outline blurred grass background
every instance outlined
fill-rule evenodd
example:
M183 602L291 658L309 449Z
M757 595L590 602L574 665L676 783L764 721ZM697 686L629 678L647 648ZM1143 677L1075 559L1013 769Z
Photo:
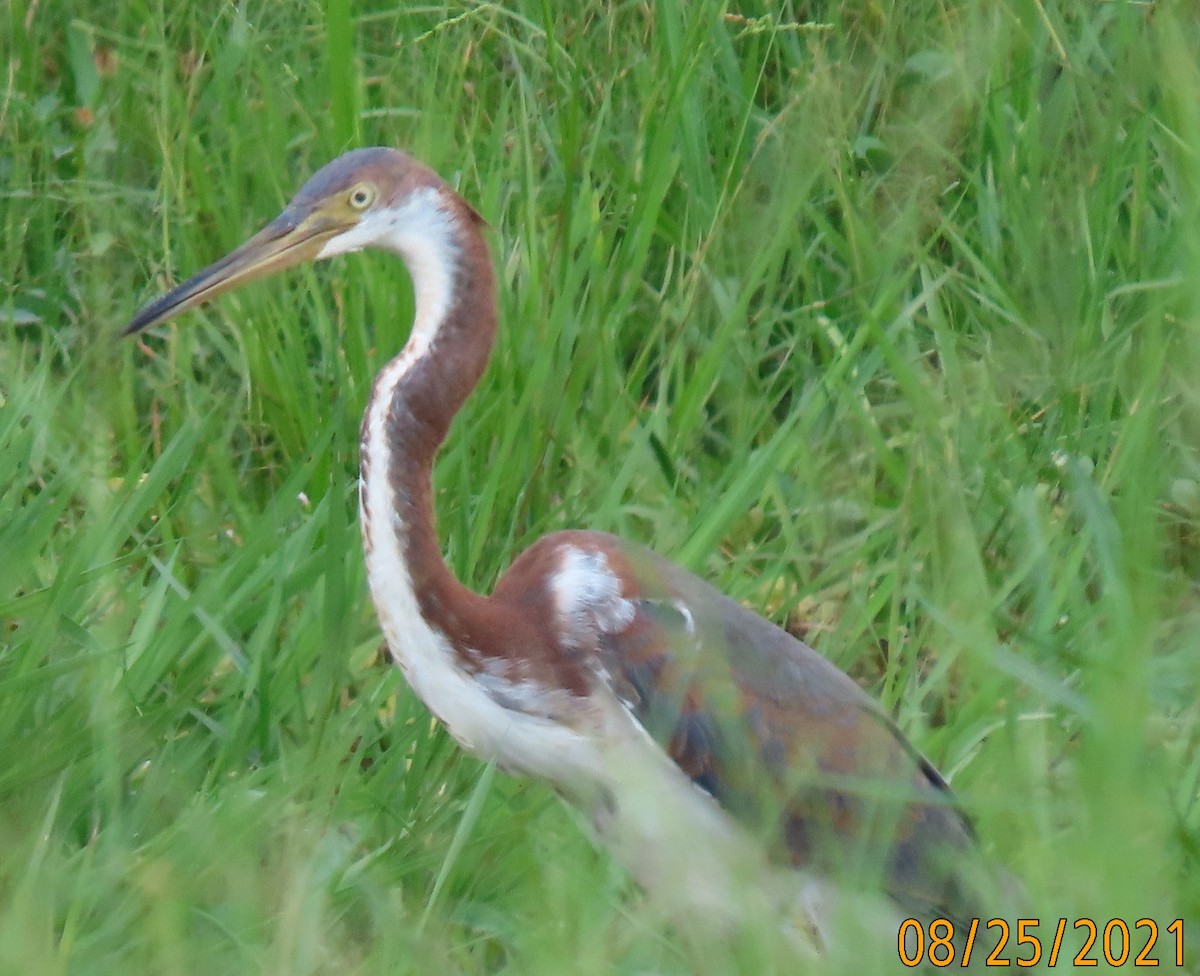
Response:
M1184 919L1193 944L1200 931L1200 11L1192 3L1012 0L749 3L317 3L10 0L0 34L0 791L0 973L688 973L698 965L543 787L490 776L456 750L385 662L364 583L355 514L356 429L374 371L403 344L412 307L407 280L392 258L364 255L247 289L138 343L114 338L142 301L229 249L272 216L313 169L351 145L403 145L444 174L489 220L502 284L502 334L490 371L458 422L437 472L441 532L454 570L485 591L521 547L551 529L586 525L648 543L804 637L882 698L911 738L951 777L992 856L1022 878L1043 917Z

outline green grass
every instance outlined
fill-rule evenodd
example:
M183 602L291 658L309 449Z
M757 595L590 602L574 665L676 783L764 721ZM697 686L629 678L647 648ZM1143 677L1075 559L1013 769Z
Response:
M364 582L353 501L358 421L374 372L403 343L412 306L405 277L393 259L368 254L251 287L141 342L114 339L141 301L221 254L268 220L312 169L353 144L403 144L454 182L490 221L502 286L502 334L490 371L458 422L437 471L440 529L454 570L485 590L522 547L550 529L587 525L646 542L802 635L881 697L916 743L950 774L990 853L1020 876L1043 917L1185 919L1192 973L1200 924L1200 17L1191 4L1018 0L721 5L705 2L447 4L107 3L13 0L0 38L0 610L0 973L690 973L696 963L544 788L494 776L458 752L386 664Z

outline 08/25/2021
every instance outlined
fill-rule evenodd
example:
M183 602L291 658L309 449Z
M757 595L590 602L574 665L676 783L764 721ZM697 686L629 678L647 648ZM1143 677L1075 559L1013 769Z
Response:
M1131 925L1117 917L1100 926L1090 918L1079 918L1069 925L1066 918L1057 919L1049 933L1038 918L1017 919L1014 925L1003 919L972 919L968 927L959 932L948 919L938 918L926 925L914 918L907 918L899 926L897 941L900 962L911 969L926 960L936 967L945 967L957 962L964 967L969 965L977 948L976 941L986 931L988 944L996 943L988 954L984 965L1030 967L1043 963L1052 968L1062 961L1078 967L1096 967L1101 957L1111 966L1155 967L1164 964L1182 968L1184 961L1183 920L1176 919L1166 926L1161 947L1158 923L1149 918L1140 918ZM1078 934L1078 949L1073 956L1063 954L1067 931ZM1159 959L1163 948L1169 953L1170 959ZM1005 954L1011 941L1015 955Z

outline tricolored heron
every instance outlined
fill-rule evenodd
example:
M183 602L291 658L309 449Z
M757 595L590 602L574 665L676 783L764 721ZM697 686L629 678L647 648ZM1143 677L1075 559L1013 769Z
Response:
M375 247L400 255L412 277L416 314L407 343L375 380L361 429L360 494L361 525L370 589L388 647L411 687L465 750L504 769L547 781L588 816L597 834L642 885L686 925L736 927L748 912L776 912L784 929L818 945L829 941L837 904L846 890L875 889L890 917L978 917L986 896L973 832L938 772L905 738L883 710L845 674L791 635L646 548L598 531L562 531L541 539L516 559L488 598L466 589L445 566L435 531L430 472L451 421L480 378L493 346L497 313L494 271L478 213L429 168L392 148L352 150L316 172L277 218L240 247L141 310L125 331L136 334L243 283L303 262Z

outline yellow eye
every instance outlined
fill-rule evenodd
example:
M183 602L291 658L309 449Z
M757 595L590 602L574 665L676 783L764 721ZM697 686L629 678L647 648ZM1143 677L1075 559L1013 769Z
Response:
M360 183L353 187L349 192L347 199L349 205L353 210L362 211L373 203L376 195L374 187L366 183Z

